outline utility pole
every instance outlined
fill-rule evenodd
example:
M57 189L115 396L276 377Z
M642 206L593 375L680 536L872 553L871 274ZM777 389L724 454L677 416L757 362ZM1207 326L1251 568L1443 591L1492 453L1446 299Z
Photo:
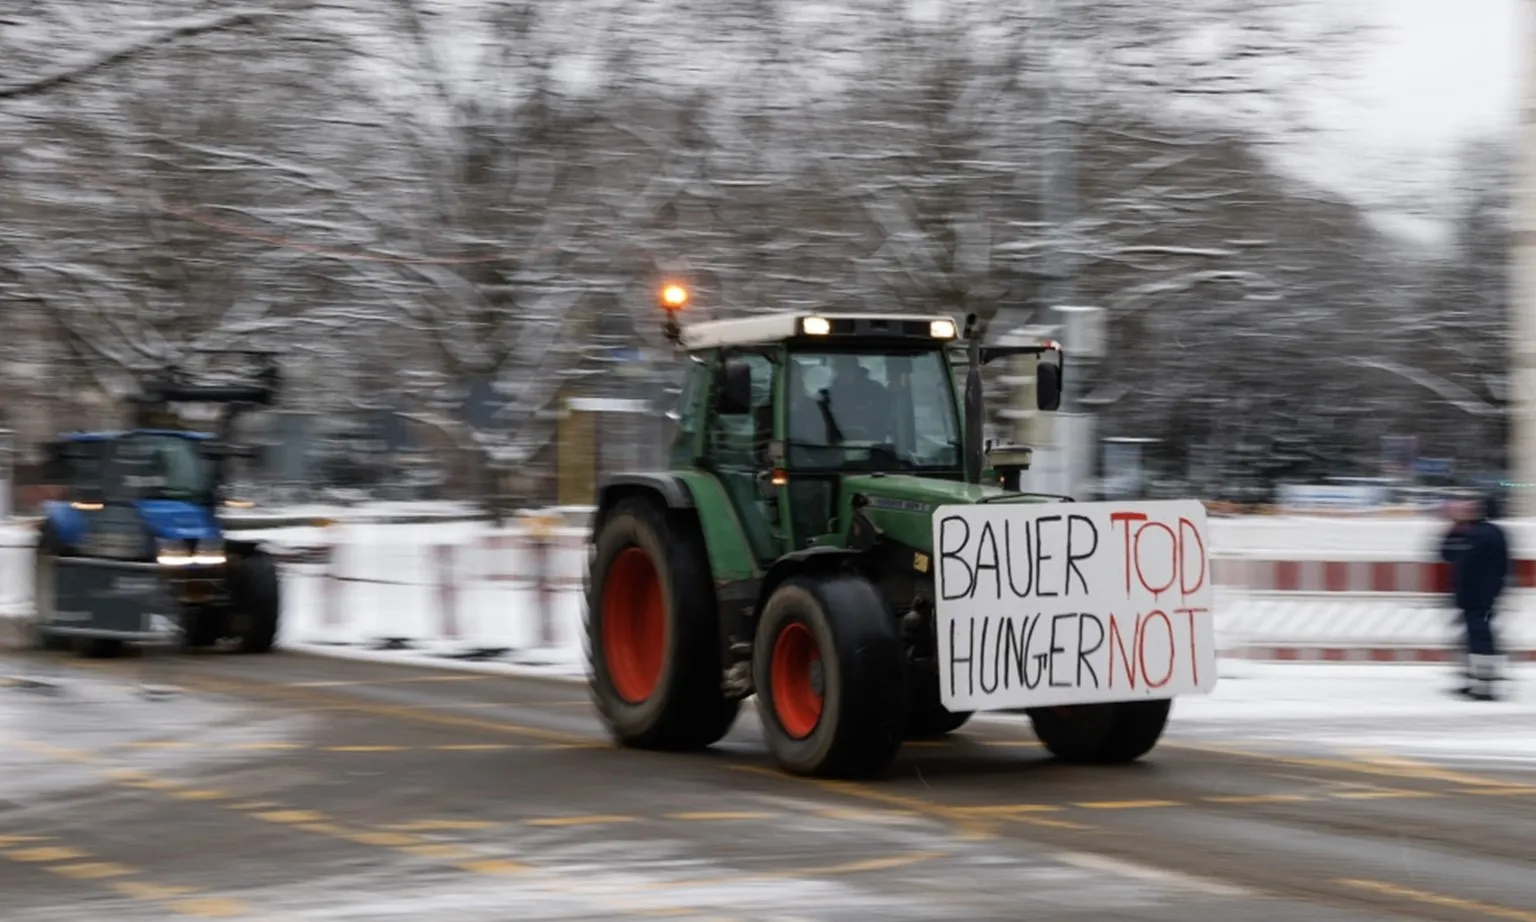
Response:
M1536 57L1528 54L1525 59L1514 195L1513 246L1510 295L1511 305L1510 405L1509 480L1514 482L1510 512L1517 516L1536 516ZM1536 0L1526 0L1523 21L1526 37L1518 46L1528 51L1536 46Z

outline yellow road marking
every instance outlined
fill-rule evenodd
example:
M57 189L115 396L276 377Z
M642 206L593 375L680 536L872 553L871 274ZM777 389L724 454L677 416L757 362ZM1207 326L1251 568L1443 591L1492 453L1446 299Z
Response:
M384 828L399 831L438 831L477 830L493 828L500 825L494 821L478 820L420 820L399 824L392 824Z
M969 842L996 838L995 824L977 820L960 812L955 808L922 799L874 789L857 783L808 778L793 778L766 767L746 765L730 765L731 769L765 776L780 780L797 780L823 790L899 808L954 824L961 838Z
M244 811L252 810L275 809L282 805L274 802L258 801L250 801L231 805L232 809Z
M465 716L434 713L411 707L363 702L355 699L339 698L309 693L302 689L285 689L279 685L264 683L241 683L224 680L190 679L184 685L191 689L217 694L236 694L243 693L292 700L296 699L333 706L339 711L347 711L414 722L472 729L500 735L511 735L562 743L592 745L590 738L571 733Z
M88 853L66 846L43 846L32 848L15 850L4 852L5 856L16 861L31 863L47 863L83 859L89 857Z
M316 812L303 810L280 810L252 813L251 815L269 822L288 824L315 823L322 822L326 819L325 815Z
M617 748L613 743L607 742L588 741L583 742L540 744L532 748L540 750L582 750L613 749Z
M1168 800L1129 800L1121 801L1074 802L1074 806L1090 809L1105 810L1158 808L1180 806L1185 805L1178 801Z
M528 866L514 861L499 859L486 859L461 863L457 865L460 869L475 873L494 875L508 875L526 873L532 869Z
M1031 816L1010 815L1003 818L1008 821L1033 826L1081 831L1096 829L1094 826L1067 820L1049 819Z
M188 741L168 740L146 740L142 741L134 741L123 744L126 748L145 749L176 749L191 748L197 744Z
M394 745L343 745L322 747L323 751L334 752L393 752L404 751L406 747Z
M296 828L317 834L340 838L346 838L351 834L347 829L334 824L321 822L299 824Z
M1458 789L1453 793L1468 795L1495 796L1523 796L1536 795L1536 786L1513 786L1498 788L1487 787L1483 788L1464 788Z
M53 837L46 837L27 835L0 835L0 848L5 848L14 845L45 841L49 840Z
M1263 762L1403 779L1443 781L1469 787L1508 787L1510 782L1443 769L1401 758L1383 756L1372 753L1358 753L1360 760L1289 756L1246 748L1208 744L1163 741L1160 746L1246 758Z
M772 818L775 814L763 812L718 812L695 811L666 814L668 818L686 821L725 821L748 820L760 820Z
M1349 791L1332 792L1329 796L1342 799L1365 800L1388 799L1435 798L1443 795L1438 793L1425 791L1394 789L1379 789L1375 790Z
M636 885L636 890L671 890L715 886L727 881L813 878L846 875L905 867L946 857L947 853L932 851L902 853L854 861L836 865L773 871L747 872L740 874L703 878L648 882Z
M245 905L235 900L224 898L194 898L174 901L168 907L180 914L202 918L229 918L245 915L247 911Z
M1343 886L1368 891L1409 901L1455 909L1466 912L1518 922L1536 922L1536 911L1525 910L1427 891L1403 887L1381 881L1362 879L1338 878L1334 882Z
M382 832L355 832L346 834L346 838L359 844L382 847L397 847L409 845L419 842L418 838L400 833Z
M401 846L399 850L416 856L440 860L451 860L473 858L476 853L469 849L456 845L444 843L425 843Z
M952 808L956 813L967 816L1001 816L1006 817L1021 814L1045 812L1058 812L1064 808L1057 805L1031 804L1004 804L1002 805L964 806Z
M231 747L238 750L257 751L288 751L308 748L305 744L290 742L277 742L251 742L235 744Z
M187 886L169 886L139 881L119 881L110 886L129 897L142 900L163 900L174 897L187 895L197 892L195 888Z
M436 751L504 751L519 748L516 744L448 744L431 747Z
M586 815L582 816L550 817L526 820L527 825L554 827L564 827L586 825L596 825L637 821L637 817L624 815Z
M815 811L816 815L824 818L848 820L858 822L881 822L888 819L908 818L921 815L916 811L896 809L882 810L875 810L844 808L831 808Z
M216 790L200 789L175 790L171 795L177 799L195 801L222 800L229 796L224 793Z
M132 875L133 871L121 865L109 862L85 862L60 865L50 865L46 869L59 875L78 880L94 880Z
M1249 804L1288 803L1305 802L1314 799L1307 795L1293 794L1262 794L1258 795L1213 795L1200 798L1206 802L1226 804Z

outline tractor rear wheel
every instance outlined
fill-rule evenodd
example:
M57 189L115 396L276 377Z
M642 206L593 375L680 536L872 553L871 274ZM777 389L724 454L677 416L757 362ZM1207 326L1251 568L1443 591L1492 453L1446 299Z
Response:
M1119 764L1135 761L1153 749L1165 728L1171 709L1171 699L1095 704L1033 709L1028 712L1037 737L1052 755L1066 763Z
M274 645L279 625L280 611L280 576L275 559L265 552L255 551L230 563L228 582L232 607L230 615L234 632L239 638L237 650L242 653L268 653Z
M760 719L767 745L781 768L793 774L827 777L868 778L885 771L904 739L910 702L908 671L898 630L875 587L860 576L790 578L775 590L764 607L754 642L753 671Z
M622 501L604 520L596 539L588 597L587 634L592 694L597 708L611 735L624 746L661 750L695 750L714 745L728 732L739 712L739 701L724 694L716 607L707 553L697 524L646 499Z

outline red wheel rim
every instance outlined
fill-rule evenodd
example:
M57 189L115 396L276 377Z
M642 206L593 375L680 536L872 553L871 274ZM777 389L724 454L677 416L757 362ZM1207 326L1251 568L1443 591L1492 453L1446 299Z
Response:
M785 627L776 638L771 660L771 690L773 710L783 731L794 739L802 739L810 735L819 722L823 707L823 696L818 678L821 657L813 632L803 623L794 623Z
M605 665L615 691L627 703L638 704L649 698L659 682L665 653L666 637L666 617L660 581L654 566L645 552L636 546L622 551L611 565L603 592L602 613L602 639Z

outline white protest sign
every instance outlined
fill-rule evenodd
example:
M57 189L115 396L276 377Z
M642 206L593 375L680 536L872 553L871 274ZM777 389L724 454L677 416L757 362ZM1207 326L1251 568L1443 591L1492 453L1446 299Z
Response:
M1206 513L1199 501L955 505L938 508L932 518L941 703L952 711L988 710L1162 698L1209 691L1216 685L1217 671Z

